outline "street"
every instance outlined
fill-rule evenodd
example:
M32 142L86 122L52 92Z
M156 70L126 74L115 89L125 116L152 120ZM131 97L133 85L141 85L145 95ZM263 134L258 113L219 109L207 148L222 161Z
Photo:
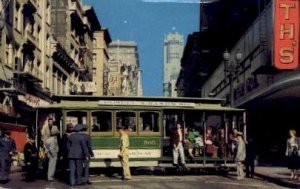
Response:
M78 188L107 189L119 189L123 188L128 189L136 189L140 188L147 189L158 189L162 188L171 189L180 189L184 188L191 189L230 189L237 188L250 189L269 188L271 189L284 188L272 183L265 181L260 178L249 179L247 178L244 180L239 181L235 180L235 174L231 172L228 176L212 175L144 175L133 175L133 179L129 181L124 181L120 180L120 176L116 174L112 176L108 177L104 175L92 175L90 180L93 185L77 186L72 188ZM4 188L23 189L29 189L33 188L40 189L60 189L71 188L65 183L59 181L49 182L43 179L39 179L34 182L26 182L22 181L22 173L19 172L11 174L11 179L9 183L1 186L0 189Z

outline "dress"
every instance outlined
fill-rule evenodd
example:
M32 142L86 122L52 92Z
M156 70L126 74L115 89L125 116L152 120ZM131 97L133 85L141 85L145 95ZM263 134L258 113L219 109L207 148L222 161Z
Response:
M287 147L286 151L287 161L287 167L290 169L299 169L300 167L300 158L298 150L299 150L300 144L300 140L297 136L297 138L289 138L287 141Z

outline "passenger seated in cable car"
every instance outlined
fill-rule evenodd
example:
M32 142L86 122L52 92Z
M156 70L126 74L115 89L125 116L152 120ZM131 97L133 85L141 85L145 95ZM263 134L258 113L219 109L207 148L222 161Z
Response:
M95 124L93 125L92 126L92 132L99 132L100 130L100 126Z
M151 126L149 124L145 124L144 131L147 132L151 132Z
M185 127L184 130L184 147L187 152L188 152L189 158L193 160L194 159L193 150L193 145L194 137L191 136L190 138L191 129L187 127Z
M235 157L237 150L237 137L236 137L237 135L236 134L238 131L235 127L229 134L227 148L227 157L234 158L235 158Z
M221 127L218 131L218 132L216 140L216 144L218 148L218 153L217 151L218 157L221 157L222 158L226 156L226 143L225 130L222 128Z
M206 151L205 151L207 156L215 156L216 149L214 144L216 136L215 138L215 134L214 136L212 128L211 126L208 126L206 130L205 139L205 147Z

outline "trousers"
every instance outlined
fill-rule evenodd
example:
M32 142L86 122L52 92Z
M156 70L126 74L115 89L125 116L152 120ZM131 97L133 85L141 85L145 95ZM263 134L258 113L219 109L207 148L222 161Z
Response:
M129 155L128 148L127 151L126 149L122 155L121 153L122 157L121 156L120 160L122 167L123 171L123 175L124 179L131 179L131 175L129 165L129 157L128 153Z
M185 163L185 158L184 149L181 141L178 145L177 148L173 148L173 162L176 166L178 163L178 156L180 156L181 164L184 165Z

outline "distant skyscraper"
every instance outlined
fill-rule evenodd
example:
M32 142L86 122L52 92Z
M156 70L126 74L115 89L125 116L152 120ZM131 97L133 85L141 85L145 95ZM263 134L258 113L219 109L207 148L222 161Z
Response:
M174 31L164 37L164 77L163 90L163 94L164 96L175 97L177 96L177 92L175 90L176 86L176 82L180 71L181 66L180 62L183 52L184 46L184 42L183 35L182 35L177 32Z

